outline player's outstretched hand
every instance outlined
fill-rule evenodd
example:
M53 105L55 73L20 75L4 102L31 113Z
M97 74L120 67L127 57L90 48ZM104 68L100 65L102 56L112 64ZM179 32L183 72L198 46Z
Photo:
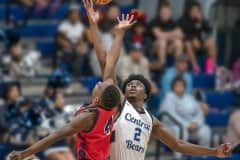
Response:
M24 152L18 151L14 151L12 152L8 155L7 160L40 160L35 156L34 155L26 157L23 153Z
M224 143L226 144L222 144L216 148L217 152L216 155L218 158L222 158L229 157L230 156L232 151L232 147L230 143Z
M122 16L117 17L118 23L115 27L115 33L117 34L121 34L123 33L129 28L137 22L134 20L134 16L132 14L131 17L128 13L127 15L122 14Z
M87 15L90 23L91 24L97 25L100 19L100 15L99 12L94 9L93 0L83 0L84 7L86 10Z
M22 160L24 158L22 152L16 151L11 152L8 156L7 159L8 160Z

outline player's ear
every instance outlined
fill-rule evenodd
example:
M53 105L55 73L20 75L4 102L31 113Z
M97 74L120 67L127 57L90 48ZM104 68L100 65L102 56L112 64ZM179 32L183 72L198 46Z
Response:
M147 98L147 94L145 92L144 94L144 100L148 99Z
M99 97L95 97L93 100L94 105L95 104L99 104L100 100Z

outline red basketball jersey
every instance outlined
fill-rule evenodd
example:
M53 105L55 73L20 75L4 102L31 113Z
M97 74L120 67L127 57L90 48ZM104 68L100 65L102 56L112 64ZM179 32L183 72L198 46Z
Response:
M113 116L116 110L106 110L102 108L98 107L95 108L97 113L95 124L90 132L81 132L75 135L75 139L77 151L77 156L78 160L107 160L110 156L110 139L113 126L113 121L114 123ZM76 113L78 114L82 112L92 108L93 107L85 107L87 108L82 108Z

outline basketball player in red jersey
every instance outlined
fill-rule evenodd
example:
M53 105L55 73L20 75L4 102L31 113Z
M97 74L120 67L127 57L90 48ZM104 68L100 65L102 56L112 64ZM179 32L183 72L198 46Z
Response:
M104 74L103 78L103 82L99 82L95 87L92 94L92 103L88 106L80 110L72 121L61 129L41 140L36 143L23 151L15 151L10 154L9 157L10 160L21 160L43 150L50 145L56 142L69 136L76 134L77 139L76 143L77 149L77 156L78 160L107 160L109 157L110 141L110 137L112 129L113 123L114 108L120 104L120 92L118 88L114 85L114 79L112 78L115 73L115 66L118 58L114 57L119 49L119 44L122 40L125 30L134 24L133 17L127 16L122 15L122 19L118 18L118 23L115 28L115 36L110 52L106 58L105 69L103 70Z

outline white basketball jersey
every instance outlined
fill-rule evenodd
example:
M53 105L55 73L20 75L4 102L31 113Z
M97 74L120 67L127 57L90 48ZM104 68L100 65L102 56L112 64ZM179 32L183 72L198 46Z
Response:
M152 127L152 118L145 108L143 113L141 113L137 112L135 108L134 108L127 100L123 106L123 109L120 115L114 125L112 141L111 142L111 160L144 160L149 140L151 135Z

